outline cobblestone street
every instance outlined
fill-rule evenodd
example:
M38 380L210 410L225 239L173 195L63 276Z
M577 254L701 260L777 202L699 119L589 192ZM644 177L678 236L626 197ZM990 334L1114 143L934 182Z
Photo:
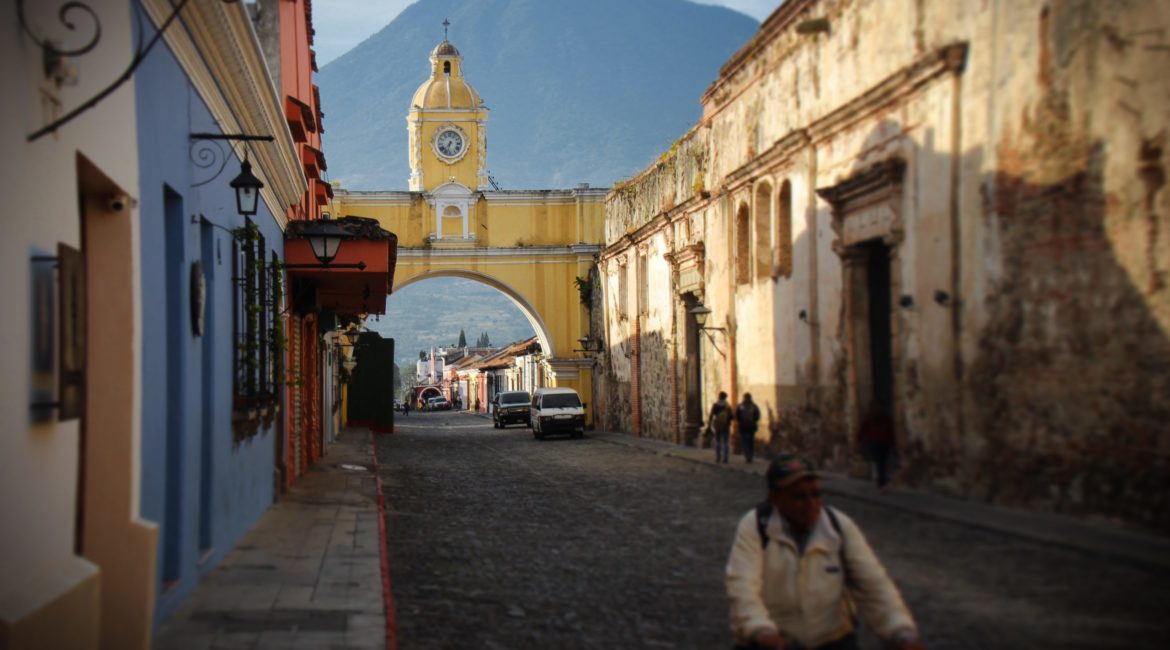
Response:
M730 648L722 573L736 520L763 496L759 477L590 438L535 441L526 427L495 431L487 419L460 414L420 413L398 421L397 434L378 437L377 449L385 491L391 575L400 648ZM930 649L1003 648L1170 648L1170 582L1163 571L1103 558L830 494L825 500L856 519L904 593Z

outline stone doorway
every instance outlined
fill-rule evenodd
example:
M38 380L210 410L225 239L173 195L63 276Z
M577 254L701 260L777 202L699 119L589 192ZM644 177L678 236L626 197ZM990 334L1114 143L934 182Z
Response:
M848 311L851 315L850 324L855 373L855 392L859 415L876 405L887 413L893 413L894 403L891 267L891 247L881 240L871 240L851 247L846 261L850 290Z
M845 347L847 351L849 388L846 398L850 430L855 431L865 411L873 406L881 407L894 417L897 426L897 399L896 384L899 353L898 321L894 311L901 287L898 258L904 232L902 210L905 161L896 158L876 163L834 186L817 190L818 195L832 205L833 228L838 237L832 247L843 263L843 305L845 312Z

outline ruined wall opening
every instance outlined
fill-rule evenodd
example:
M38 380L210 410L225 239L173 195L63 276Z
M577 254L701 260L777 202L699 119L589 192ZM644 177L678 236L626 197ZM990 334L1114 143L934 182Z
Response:
M871 367L872 394L869 402L861 402L864 409L874 404L887 414L893 412L893 389L894 377L892 359L892 331L891 327L892 309L890 261L890 248L879 239L862 245L866 255L865 272L865 287L868 308L869 355Z
M737 284L745 284L750 282L751 276L750 222L750 210L746 204L741 204L738 209L735 224L735 275Z
M689 312L701 302L694 293L689 292L681 296L685 317L684 321L685 361L683 369L685 398L684 433L685 440L688 445L694 445L703 422L702 376L700 329L695 315Z
M790 277L793 269L792 214L792 193L791 182L786 179L782 183L777 199L777 210L774 269L773 274L777 277Z
M755 220L754 237L755 241L754 254L756 272L754 273L758 279L764 279L770 277L772 270L772 244L770 234L772 219L772 187L770 183L762 182L756 189L754 205L755 209Z

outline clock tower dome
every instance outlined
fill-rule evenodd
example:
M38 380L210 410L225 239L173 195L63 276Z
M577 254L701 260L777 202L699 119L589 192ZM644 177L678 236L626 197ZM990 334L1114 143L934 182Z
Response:
M489 181L486 169L486 136L485 127L488 111L478 94L465 79L462 68L463 58L451 42L445 39L430 53L431 75L414 94L408 116L410 174L409 187L411 191L431 192L447 183L456 183L470 189L489 189Z

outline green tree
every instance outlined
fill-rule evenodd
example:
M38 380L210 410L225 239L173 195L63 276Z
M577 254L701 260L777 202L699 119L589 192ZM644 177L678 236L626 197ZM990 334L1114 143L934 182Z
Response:
M461 328L457 345L460 349L467 346L465 333L463 329Z
M482 332L478 339L476 343L476 347L485 348L490 346L490 342L487 332Z

